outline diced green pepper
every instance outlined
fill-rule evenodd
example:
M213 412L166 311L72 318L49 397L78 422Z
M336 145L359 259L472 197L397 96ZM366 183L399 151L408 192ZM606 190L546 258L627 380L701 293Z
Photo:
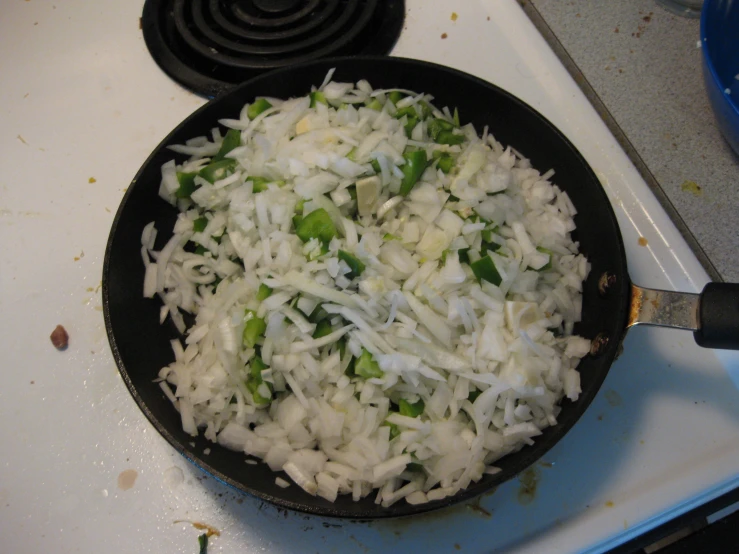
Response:
M362 349L362 353L356 361L354 369L356 375L365 379L382 377L384 373L380 368L377 362L373 358L370 352L365 349Z
M436 142L438 138L443 131L450 131L454 128L454 124L445 120L437 118L435 118L427 122L427 130L429 137Z
M307 242L315 237L324 243L330 242L337 234L336 228L328 213L325 209L320 208L305 216L296 225L296 233L303 242Z
M388 98L395 106L401 100L406 97L406 95L398 91L393 91L389 93Z
M328 319L324 319L318 323L314 332L311 338L318 339L328 335L332 333L333 331L331 324Z
M483 241L488 242L493 242L493 235L497 233L499 228L500 227L496 226L491 229L486 229L481 232L481 237Z
M409 116L406 123L404 127L405 135L406 133L407 138L411 138L412 133L415 128L418 124L419 120L416 116Z
M238 163L237 160L231 158L227 158L222 160L212 162L200 170L199 175L211 184L226 177L235 170Z
M398 236L390 233L387 233L383 235L383 240L386 241L401 240L401 237Z
M250 392L256 405L261 406L269 404L272 398L266 398L258 392L259 387L264 383L262 376L262 371L268 367L258 355L252 360L249 375L246 381L246 387ZM271 393L273 389L270 383L266 383L267 387Z
M356 153L357 149L355 148L353 148L346 154L346 158L352 161L356 161Z
M338 258L346 263L349 267L351 271L347 275L349 279L353 279L356 277L360 276L365 269L365 264L359 259L353 255L343 250L338 250Z
M501 245L495 242L489 242L483 240L481 246L481 254L484 255L488 252L495 252L501 248Z
M250 120L254 119L266 110L272 107L271 103L263 98L255 100L247 109L247 115Z
M259 405L263 405L269 403L270 399L263 397L258 391L261 382L257 382L256 380L248 379L246 383L247 388L251 393L254 400L255 404Z
M406 116L410 118L411 117L418 118L418 114L416 110L413 106L407 106L403 108L398 109L394 117L397 119L401 119L401 118Z
M546 271L552 268L552 260L553 252L550 250L543 247L537 247L536 250L542 253L549 255L549 261L543 266L537 270L537 271L541 272Z
M346 190L349 194L351 199L354 201L358 200L357 199L357 193L356 184L352 184L354 185L349 185Z
M400 194L406 197L411 191L422 175L426 168L428 160L425 150L418 150L404 154L405 163L402 167L403 177L401 181Z
M433 153L433 158L437 160L437 166L443 173L447 174L451 171L455 164L455 160L449 153L440 151L441 150L435 150Z
M261 372L268 367L261 357L255 356L251 363L251 371L250 373L252 377L259 379L260 383L262 382Z
M205 255L206 252L208 252L208 248L207 250L204 246L198 244L195 249L195 254L200 255Z
M305 199L300 198L297 202L295 206L295 213L301 215L302 215L304 207L305 201Z
M261 302L267 298L272 294L273 290L268 286L262 283L259 287L256 296L256 300Z
M390 427L390 437L389 435L390 440L392 440L396 438L396 437L400 435L400 431L399 427L395 424L391 423L387 421L385 421L380 425Z
M242 335L242 340L244 345L252 349L256 345L258 340L264 333L266 329L266 323L263 318L258 318L253 310L245 310L245 317L247 318Z
M218 161L224 159L227 154L236 148L240 146L241 140L241 132L236 129L229 129L224 137L218 152L212 161Z
M370 164L372 168L375 172L375 174L380 174L381 172L381 167L379 163L376 159L372 159L370 163Z
M423 399L419 399L417 402L412 404L404 399L400 399L399 404L399 410L400 414L409 417L417 417L423 413L425 406Z
M203 533L198 537L199 549L199 554L207 554L208 538L208 537L207 533Z
M383 107L382 103L376 98L374 98L367 104L367 108L377 111L381 111Z
M483 391L478 390L474 390L469 392L468 396L468 400L472 403L477 399L482 392Z
M460 134L456 134L449 130L441 130L435 140L438 144L453 145L457 145L463 143L465 139L464 135Z
M304 216L297 214L292 217L292 219L293 225L296 230L302 221Z
M176 197L181 199L190 198L191 194L199 187L193 182L197 173L191 172L177 172L177 178L179 185L178 189L175 192Z
M497 286L501 285L502 279L495 266L491 256L485 255L478 260L469 264L478 282L485 280Z
M432 110L431 106L428 102L424 101L419 102L419 103L421 110L420 116L422 119L426 119L431 115L433 110Z
M251 181L253 184L253 192L256 193L267 191L269 183L274 183L280 186L284 186L285 182L281 180L277 180L260 177L248 177L246 181Z
M455 107L453 115L453 120L455 127L460 127L460 122L458 109Z
M317 103L328 105L328 103L323 92L319 91L315 91L310 93L310 107L315 107Z
M208 221L209 220L205 217L201 217L197 219L196 219L193 224L193 228L194 232L200 233L204 231L207 225Z

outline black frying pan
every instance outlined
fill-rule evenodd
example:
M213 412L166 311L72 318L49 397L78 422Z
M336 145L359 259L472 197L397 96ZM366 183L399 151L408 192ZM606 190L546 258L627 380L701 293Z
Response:
M623 243L613 210L595 174L569 140L538 112L500 88L472 76L434 64L392 57L368 57L325 60L280 70L255 78L197 110L162 141L136 175L117 212L107 246L103 271L103 307L111 350L128 389L148 419L173 447L196 465L236 488L283 507L319 515L367 519L409 515L447 506L479 495L508 480L538 460L568 432L593 400L614 360L628 326L650 318L669 325L667 319L682 314L686 321L694 317L698 295L673 297L682 310L672 309L672 304L658 292L633 287L634 305ZM386 509L374 503L374 494L356 503L346 494L333 503L309 495L294 485L283 490L274 483L276 475L266 464L246 465L245 455L212 445L202 437L194 439L182 430L179 415L154 381L160 368L174 360L169 341L179 335L170 322L159 326L159 301L142 298L144 268L140 255L140 238L143 226L155 220L159 231L156 248L161 248L170 235L177 211L158 197L161 165L176 156L165 147L207 133L222 118L237 118L243 105L258 96L289 97L306 95L312 85L319 85L331 67L337 68L333 80L354 82L365 78L376 88L400 87L434 94L436 106L458 107L463 122L472 122L480 133L486 124L498 140L522 152L541 172L554 168L556 184L567 191L577 209L575 238L593 266L589 277L584 284L583 317L575 332L595 341L593 352L580 363L582 393L575 403L564 399L558 425L545 430L533 445L499 460L500 474L488 475L454 497L414 506L401 501ZM726 291L719 287L708 292L719 297L715 303L703 302L703 311L727 322L713 333L704 327L696 336L705 346L724 347L737 342L735 329L739 329L739 295L736 287ZM715 314L705 306L731 306ZM203 455L203 449L211 447L210 455Z

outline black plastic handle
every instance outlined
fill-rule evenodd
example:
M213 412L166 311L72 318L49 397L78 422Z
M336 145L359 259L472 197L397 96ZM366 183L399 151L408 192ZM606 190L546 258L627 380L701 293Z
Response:
M699 329L693 333L697 344L702 347L716 349L724 349L739 350L739 284L731 283L708 283L701 294L698 310L698 319Z

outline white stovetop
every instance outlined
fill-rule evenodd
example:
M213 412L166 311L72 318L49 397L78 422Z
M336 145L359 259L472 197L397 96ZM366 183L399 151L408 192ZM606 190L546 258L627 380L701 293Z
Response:
M575 428L545 459L554 466L538 466L540 481L534 502L524 506L518 500L519 483L514 480L480 501L490 518L465 506L404 521L357 524L280 513L207 478L178 455L159 437L137 408L120 379L108 348L101 310L100 284L104 247L115 210L136 170L164 135L204 101L170 81L148 56L138 24L142 1L14 0L5 3L0 21L0 131L0 310L3 383L0 389L0 535L6 552L119 552L197 552L197 529L176 519L209 523L222 533L211 541L211 552L331 552L372 551L485 552L602 551L739 485L739 357L698 350L688 333L641 329L632 331L599 396ZM708 278L610 133L514 0L480 0L455 3L459 19L452 23L450 2L409 0L406 29L392 54L427 59L469 71L506 88L544 113L572 139L598 173L615 206L624 235L633 280L646 286L697 290ZM59 322L70 331L68 351L56 352L47 337ZM130 490L119 488L120 473L138 476ZM640 235L648 240L647 248L637 245Z

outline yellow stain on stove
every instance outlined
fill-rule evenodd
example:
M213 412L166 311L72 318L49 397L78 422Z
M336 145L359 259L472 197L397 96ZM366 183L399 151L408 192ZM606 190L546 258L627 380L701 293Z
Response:
M693 195L697 197L701 196L703 191L701 187L696 182L689 180L685 180L681 186L681 190L688 192Z

